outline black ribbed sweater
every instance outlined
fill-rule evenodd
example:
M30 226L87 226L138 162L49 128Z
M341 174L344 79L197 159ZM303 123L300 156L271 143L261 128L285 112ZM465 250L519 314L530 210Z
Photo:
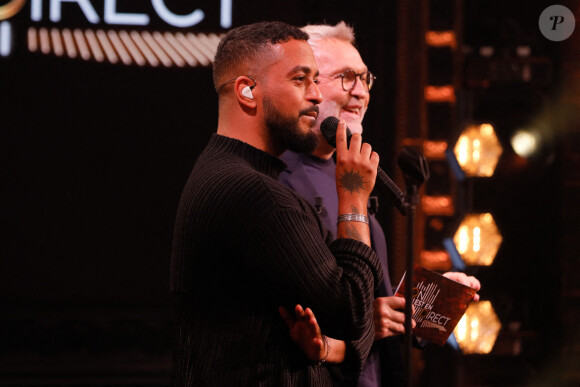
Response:
M173 365L173 384L180 386L318 386L349 385L355 382L373 341L372 304L374 288L381 280L380 264L372 249L360 242L343 238L330 243L331 235L322 226L313 207L297 194L276 181L285 164L278 159L240 141L215 134L197 161L183 191L176 219L171 269L172 288L177 298L177 331ZM283 305L292 310L296 304L312 308L324 334L347 341L347 357L340 366L312 365L290 339L287 328L278 313L278 306Z

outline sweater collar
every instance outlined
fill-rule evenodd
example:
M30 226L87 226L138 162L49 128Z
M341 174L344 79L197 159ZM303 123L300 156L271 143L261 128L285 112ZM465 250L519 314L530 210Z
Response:
M211 138L208 147L217 150L226 151L234 154L244 159L256 170L274 179L278 179L279 174L287 167L282 160L263 151L239 140L224 136L214 133Z

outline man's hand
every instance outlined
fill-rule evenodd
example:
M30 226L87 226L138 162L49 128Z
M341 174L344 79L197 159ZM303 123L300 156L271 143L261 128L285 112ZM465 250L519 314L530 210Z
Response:
M375 340L379 340L384 338L402 334L406 332L404 327L405 317L404 311L405 305L405 299L402 297L396 297L384 297L376 298L373 302L373 318L375 333ZM412 327L414 328L416 324L414 320L412 322Z
M367 205L370 194L373 189L376 179L379 157L377 153L372 151L371 145L362 142L361 134L353 134L348 147L346 133L346 123L341 120L337 126L336 141L336 184L338 199L338 215L348 214L367 215ZM354 221L338 222L337 229L337 238L349 238L358 240L370 246L370 235L368 225L362 222Z
M460 272L449 272L442 274L446 277L450 279L472 288L477 291L482 287L478 279L472 276L468 276L464 273ZM476 292L474 297L474 301L478 301L480 297Z
M326 356L326 349L323 337L315 316L310 308L303 309L300 305L296 305L294 314L290 313L285 307L279 307L279 313L285 321L289 329L290 336L295 343L300 347L308 359L314 362L318 362Z
M337 160L336 173L337 191L339 199L343 199L353 205L360 208L360 213L366 210L368 199L375 183L379 161L379 157L377 153L372 151L372 147L367 143L362 143L362 138L360 134L356 133L352 135L350 142L350 147L347 143L345 122L341 120L337 126L336 143ZM348 212L351 212L351 205L346 205L344 209Z

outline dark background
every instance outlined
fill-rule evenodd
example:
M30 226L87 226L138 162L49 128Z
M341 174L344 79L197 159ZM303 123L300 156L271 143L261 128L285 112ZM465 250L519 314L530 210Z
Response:
M211 80L211 68L142 68L81 61L26 51L26 30L30 25L53 27L49 21L31 22L28 3L22 12L10 20L15 27L15 51L10 58L0 58L0 122L2 167L2 239L0 255L0 385L166 385L169 380L173 323L169 271L173 223L181 190L196 158L217 126L217 99ZM466 195L457 197L459 207L493 213L504 240L493 267L466 269L482 280L481 298L491 300L503 326L492 355L464 356L449 347L431 347L415 356L416 382L421 385L549 385L557 373L563 386L578 375L565 364L578 355L576 336L564 336L576 316L578 293L569 275L578 267L575 255L568 259L578 230L573 221L578 211L577 199L568 188L578 185L577 132L570 130L561 103L579 103L564 99L567 63L573 61L578 45L571 47L543 39L537 27L538 16L550 2L466 1L462 9L464 45L467 49L461 67L466 76L458 93L461 118L493 121L505 151L494 178L469 180L464 187ZM382 156L381 164L387 172L396 170L397 58L397 2L296 1L234 1L233 26L264 20L281 20L297 25L344 20L355 27L359 49L365 61L378 78L365 121L365 137ZM531 45L534 55L547 61L547 73L528 83L501 77L485 87L466 80L491 79L494 70L478 64L477 48L482 45L496 46L496 57L506 59L517 45ZM548 116L556 131L542 153L531 161L518 158L509 147L509 137L516 127L533 122L541 113ZM188 30L195 32L225 32L218 24L218 4L195 2L207 14L204 22ZM74 4L64 3L61 26L89 28ZM412 2L424 12L444 15L449 2L434 0L430 3ZM391 234L393 212L385 203L379 213L391 246L397 243ZM119 11L136 12L147 9L142 2L125 2ZM442 132L452 141L460 129L446 126ZM151 29L171 30L152 16ZM102 2L93 2L102 17ZM433 60L435 67L450 64ZM392 252L391 260L404 259Z

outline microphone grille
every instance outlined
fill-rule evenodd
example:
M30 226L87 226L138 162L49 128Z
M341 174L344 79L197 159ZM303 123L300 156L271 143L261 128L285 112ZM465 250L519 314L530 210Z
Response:
M336 147L336 132L339 121L338 117L330 116L325 119L321 122L320 128L321 132L326 140L331 146Z

